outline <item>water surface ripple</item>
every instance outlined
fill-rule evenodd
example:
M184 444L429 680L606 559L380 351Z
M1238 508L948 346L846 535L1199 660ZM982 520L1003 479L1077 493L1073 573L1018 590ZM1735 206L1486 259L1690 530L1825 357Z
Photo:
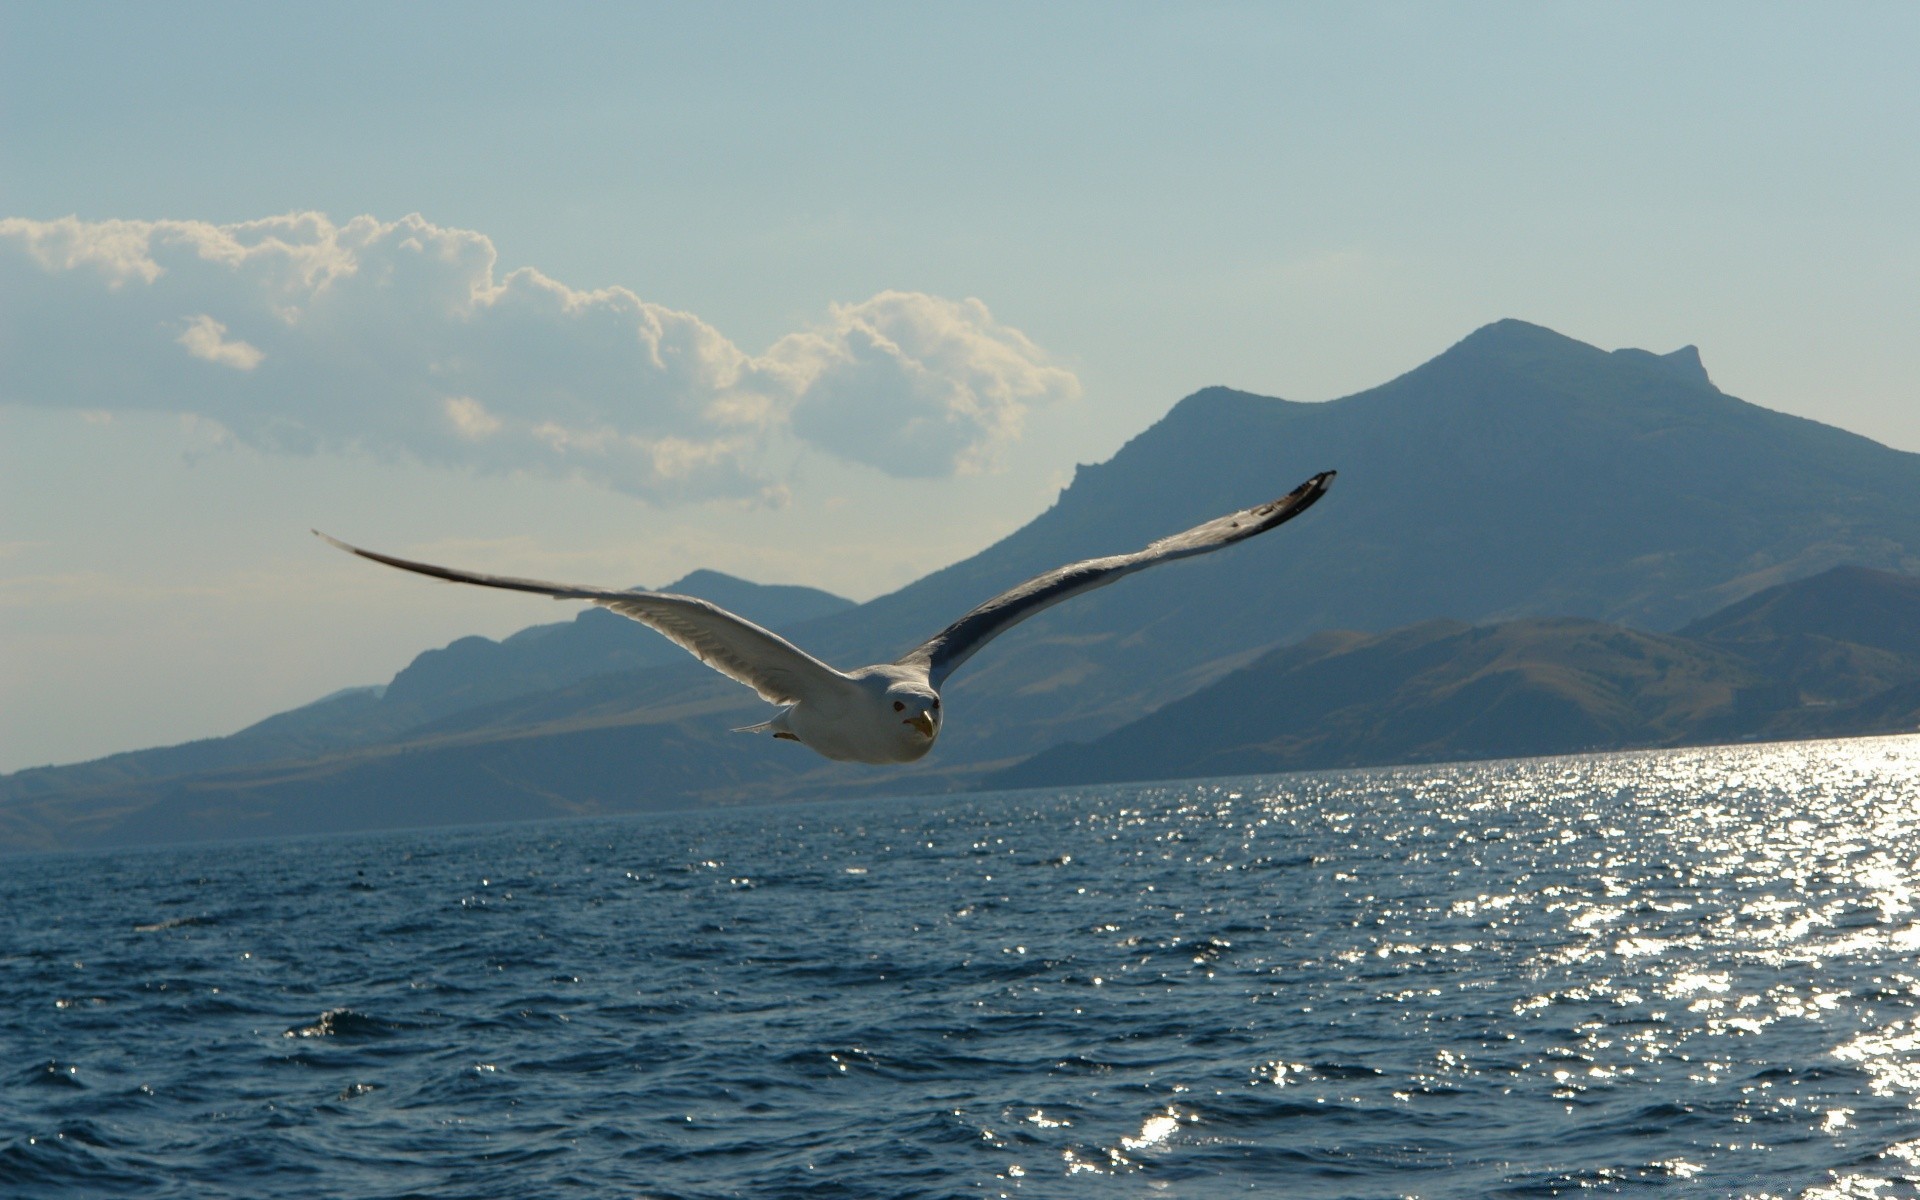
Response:
M1920 1197L1920 737L1736 748L671 815L650 818L0 861L0 1194L12 1197L705 1197L1274 1194L1295 1197L1528 1197L1570 1194L1848 1198Z

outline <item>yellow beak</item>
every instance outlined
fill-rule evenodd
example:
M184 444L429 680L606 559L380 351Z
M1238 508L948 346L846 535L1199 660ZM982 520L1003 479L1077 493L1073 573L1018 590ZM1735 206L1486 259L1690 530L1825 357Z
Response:
M929 738L935 737L935 725L930 711L923 711L904 722L920 731L924 735Z

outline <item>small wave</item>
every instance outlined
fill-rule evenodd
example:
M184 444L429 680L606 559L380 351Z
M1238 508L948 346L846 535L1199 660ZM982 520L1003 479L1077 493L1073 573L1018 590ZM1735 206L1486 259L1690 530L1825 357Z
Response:
M188 916L147 923L136 924L133 928L137 932L158 932L178 928L198 926L209 926L217 923L213 918L202 916Z
M57 1010L63 1011L85 1007L104 1007L108 1002L104 997L94 996L92 997L65 997L56 999L54 1003Z
M1177 944L1173 949L1183 956L1190 956L1193 964L1202 965L1217 961L1231 949L1232 942L1219 936L1194 939Z
M32 1085L64 1087L83 1090L86 1086L79 1078L77 1065L48 1060L24 1071L20 1077L22 1082Z
M289 1038L303 1038L326 1037L353 1038L386 1036L399 1030L402 1026L347 1008L338 1008L324 1011L314 1024L286 1030L282 1036Z
M114 1157L106 1141L90 1123L64 1124L54 1132L10 1137L8 1144L0 1148L0 1186L6 1186L8 1195L137 1195L158 1193L166 1181L131 1168ZM21 1193L18 1188L32 1189Z

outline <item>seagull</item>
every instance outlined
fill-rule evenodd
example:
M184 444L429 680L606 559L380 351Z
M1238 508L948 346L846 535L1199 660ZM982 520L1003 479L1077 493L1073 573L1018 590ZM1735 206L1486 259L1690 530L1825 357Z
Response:
M703 599L669 593L613 589L476 573L399 558L356 547L314 529L315 535L344 551L395 568L454 582L588 601L653 628L719 672L751 688L766 702L785 706L773 719L734 731L796 741L829 759L876 764L916 762L932 748L942 727L940 688L951 674L991 640L1047 607L1159 563L1208 553L1271 530L1305 511L1329 490L1335 471L1317 474L1283 497L1211 520L1127 554L1083 560L1043 573L981 604L897 660L841 672L768 630Z

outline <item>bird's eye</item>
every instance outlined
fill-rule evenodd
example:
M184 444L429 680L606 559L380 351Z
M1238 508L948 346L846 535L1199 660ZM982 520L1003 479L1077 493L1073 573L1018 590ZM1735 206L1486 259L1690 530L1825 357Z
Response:
M931 710L938 711L940 707L940 702L938 699L934 699L931 703Z
M903 711L905 707L904 703L896 700L893 704L894 711Z

